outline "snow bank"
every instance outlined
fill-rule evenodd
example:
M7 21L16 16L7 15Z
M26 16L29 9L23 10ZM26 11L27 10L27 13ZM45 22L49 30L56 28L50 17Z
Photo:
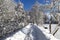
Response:
M6 40L26 40L24 39L29 40L30 39L27 39L25 38L29 38L30 35L30 37L31 39L30 40L57 40L59 39L57 39L52 35L48 33L50 32L42 27L40 27L36 25L34 25L30 23L29 25L28 25L24 28L16 33L12 36L5 39ZM29 34L29 36L28 36L27 36L28 32Z
M6 40L24 40L25 37L29 30L31 26L31 24L28 25L24 28L16 33L12 36L5 39Z
M60 39L56 39L52 34L49 34L49 30L47 29L42 28L44 27L39 27L38 25L38 27L48 39L53 40L58 40ZM36 24L36 26L37 26L37 25Z

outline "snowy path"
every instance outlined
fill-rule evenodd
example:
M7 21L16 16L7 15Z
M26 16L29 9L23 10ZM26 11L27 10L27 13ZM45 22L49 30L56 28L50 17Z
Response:
M55 38L50 34L49 33L49 32L45 30L45 29L41 27L37 27L37 25L28 24L30 25L28 25L24 28L16 33L12 36L5 39L6 40L25 40L27 38L28 32L31 39L32 40L58 40ZM28 38L27 40L29 40Z

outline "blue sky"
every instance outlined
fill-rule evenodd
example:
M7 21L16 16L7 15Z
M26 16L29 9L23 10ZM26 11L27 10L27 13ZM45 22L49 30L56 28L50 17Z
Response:
M29 10L31 7L36 1L37 0L21 0L21 1L24 5L24 9L27 10ZM39 3L44 4L46 3L45 0L38 0ZM18 3L19 0L14 0ZM51 1L49 0L48 0L49 2Z

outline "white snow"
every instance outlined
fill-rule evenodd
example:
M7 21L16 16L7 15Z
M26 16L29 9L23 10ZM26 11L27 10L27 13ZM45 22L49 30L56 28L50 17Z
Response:
M52 24L51 27L51 33L53 34L55 30L59 27L59 29L54 36L55 37L58 39L60 39L60 26L56 26L59 24ZM49 30L49 24L44 24L44 26L48 28L47 30Z
M29 25L28 25L24 28L16 33L12 36L5 39L6 40L26 40L24 39L28 38L27 35L29 33L31 40L59 40L57 39L51 34L48 33L50 32L42 27L40 27L36 25L34 25L30 23ZM28 40L30 39L26 39Z
M38 25L38 27L48 39L53 40L59 40L57 39L51 34L49 34L49 30L47 29L42 28L44 27L39 27Z

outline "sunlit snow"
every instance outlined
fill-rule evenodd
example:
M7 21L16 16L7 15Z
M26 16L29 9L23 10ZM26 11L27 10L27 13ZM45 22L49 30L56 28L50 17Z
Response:
M43 28L44 27L40 27L36 25L30 23L30 24L26 26L26 27L21 30L17 32L12 36L5 39L6 40L59 40L57 39L51 34L50 35L48 30Z

